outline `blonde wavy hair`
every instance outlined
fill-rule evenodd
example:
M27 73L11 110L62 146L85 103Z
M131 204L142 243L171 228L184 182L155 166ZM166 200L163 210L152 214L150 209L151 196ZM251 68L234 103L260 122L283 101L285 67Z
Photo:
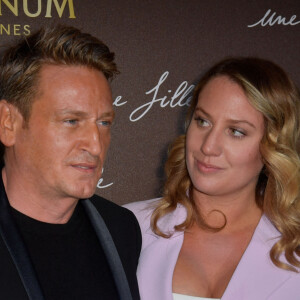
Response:
M265 122L265 132L261 142L260 149L264 164L264 168L261 172L256 187L256 203L275 226L281 234L281 238L275 243L270 252L270 258L277 267L290 270L297 271L296 267L300 267L300 167L299 148L300 126L300 99L299 92L286 73L277 65L269 61L257 58L239 58L227 58L218 63L206 72L195 89L187 119L187 128L190 122L200 94L204 86L212 79L218 76L226 76L235 82L242 88L252 106L263 114ZM187 218L182 224L178 224L174 229L178 231L183 231L187 229L195 222L204 229L219 231L227 224L219 228L212 228L205 223L193 200L191 191L192 183L187 170L185 158L185 134L177 138L170 148L168 159L165 166L165 170L167 178L164 188L163 197L156 207L152 215L151 224L153 231L160 236L167 238L171 235L163 232L158 228L158 220L176 209L178 203L182 204L187 210ZM284 263L279 259L283 253L288 263Z

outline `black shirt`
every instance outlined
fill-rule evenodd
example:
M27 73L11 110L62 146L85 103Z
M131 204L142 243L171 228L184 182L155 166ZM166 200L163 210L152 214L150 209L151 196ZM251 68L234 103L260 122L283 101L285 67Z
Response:
M53 299L57 300L62 299L86 299L90 300L95 299L107 299L109 300L118 299L118 295L116 290L111 272L100 244L81 204L78 204L70 220L65 224L51 224L38 221L27 216L13 209L13 216L24 240L46 299Z

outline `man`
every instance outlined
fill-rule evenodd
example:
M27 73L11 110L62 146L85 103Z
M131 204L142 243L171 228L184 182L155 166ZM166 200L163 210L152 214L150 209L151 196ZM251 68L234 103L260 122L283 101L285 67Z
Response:
M0 196L0 299L140 299L135 275L141 244L141 238L136 219L129 211L93 194L102 171L104 161L110 142L110 128L114 118L111 90L107 81L118 73L114 60L114 54L99 40L72 27L58 26L46 29L42 29L7 50L2 57L0 75L0 137L3 150L3 163Z

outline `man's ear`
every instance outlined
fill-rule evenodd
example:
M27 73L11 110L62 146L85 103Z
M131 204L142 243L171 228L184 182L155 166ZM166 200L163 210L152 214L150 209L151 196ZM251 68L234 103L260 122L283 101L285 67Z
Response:
M15 142L17 125L16 123L17 119L17 115L18 113L17 108L10 104L5 100L0 100L0 140L4 146L9 147L9 146L13 146Z

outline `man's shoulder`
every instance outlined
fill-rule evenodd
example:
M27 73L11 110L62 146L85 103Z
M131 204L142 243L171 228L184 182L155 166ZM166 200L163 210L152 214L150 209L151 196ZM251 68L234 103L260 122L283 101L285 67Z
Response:
M123 208L123 207L111 201L96 194L95 194L89 199L98 210L113 210L118 212L119 213L129 212L128 211L128 210Z
M115 203L95 194L89 199L96 208L106 223L109 222L109 223L114 222L120 223L120 222L128 220L136 219L132 212L125 208Z
M134 299L139 299L138 287L136 277L136 271L142 243L140 229L136 218L131 211L97 195L94 195L90 200L102 217L107 227L110 232L122 262L126 275L128 279L132 294Z
M90 198L90 200L100 214L114 239L121 241L129 240L140 239L140 229L137 220L135 216L131 211L98 195L95 195Z

